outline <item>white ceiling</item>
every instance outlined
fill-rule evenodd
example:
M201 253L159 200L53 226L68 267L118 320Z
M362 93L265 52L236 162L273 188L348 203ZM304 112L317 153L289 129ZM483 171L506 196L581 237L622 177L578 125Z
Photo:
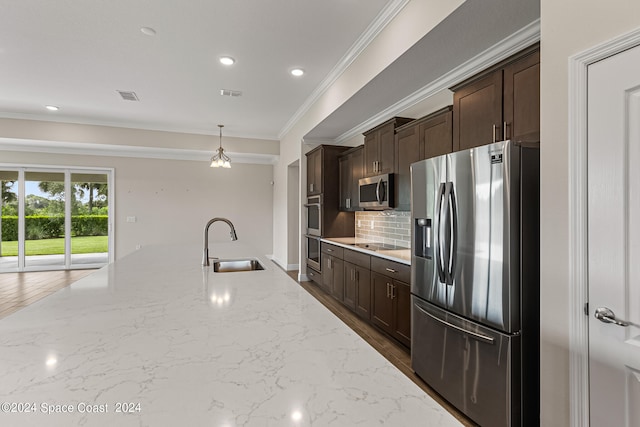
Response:
M225 135L275 139L290 119L372 23L397 2L392 0L31 0L0 0L0 117L35 119L211 134L217 134L217 124L225 124ZM123 101L116 90L135 91L141 102ZM220 89L240 90L244 93L239 99L219 96ZM231 55L238 61L231 68L217 62L220 55ZM288 72L295 66L307 70L302 78L294 78ZM153 27L157 35L149 37L141 32L141 27ZM60 106L58 112L45 111L45 105Z
M217 124L225 124L224 135L252 138L277 139L289 122L330 76L376 28L380 28L404 0L19 0L0 0L0 117L33 119L218 135ZM333 140L354 132L394 104L399 102L540 17L540 0L468 0L308 134L305 139ZM415 117L449 103L450 93L441 92L393 114ZM141 102L123 101L116 90L135 91ZM230 68L217 62L220 55L231 55L238 61ZM220 89L240 90L244 94L236 99L219 95ZM302 78L293 78L288 72L295 66L308 71ZM143 35L141 27L154 27L156 36ZM48 112L44 107L51 104L61 107L59 112Z

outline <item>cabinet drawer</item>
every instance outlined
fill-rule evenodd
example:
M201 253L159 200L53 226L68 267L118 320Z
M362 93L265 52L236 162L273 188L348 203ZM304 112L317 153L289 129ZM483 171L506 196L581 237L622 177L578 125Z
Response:
M344 260L353 264L369 269L371 268L371 256L367 254L361 252L345 249L344 252Z
M410 283L411 271L410 266L374 256L371 259L371 270L378 273L406 283Z
M344 250L343 248L324 242L321 242L321 252L342 259Z
M310 268L308 268L307 273L308 278L312 281L316 283L318 285L322 285L322 277L321 273L314 270Z

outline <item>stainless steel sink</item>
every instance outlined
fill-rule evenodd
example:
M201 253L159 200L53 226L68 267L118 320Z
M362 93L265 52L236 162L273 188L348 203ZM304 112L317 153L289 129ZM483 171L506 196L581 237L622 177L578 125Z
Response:
M213 271L218 273L229 272L254 271L260 270L264 270L264 268L257 259L232 259L227 260L216 260L212 262L213 266Z

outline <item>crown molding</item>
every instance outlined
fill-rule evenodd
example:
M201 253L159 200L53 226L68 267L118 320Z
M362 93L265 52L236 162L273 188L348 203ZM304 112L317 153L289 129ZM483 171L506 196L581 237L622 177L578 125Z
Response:
M301 106L287 122L277 136L280 141L293 127L300 119L332 85L367 47L411 0L391 0L385 7L346 53Z
M339 144L395 116L400 115L404 111L422 101L469 78L491 66L503 60L532 45L540 40L540 19L538 19L504 39L437 79L426 85L417 91L399 101L357 126L337 137L334 142Z
M49 141L29 139L0 138L0 151L35 152L41 153L104 156L172 160L209 161L213 151L168 148L122 145L56 141ZM226 152L232 158L232 163L245 164L276 164L279 159L279 155L270 154Z

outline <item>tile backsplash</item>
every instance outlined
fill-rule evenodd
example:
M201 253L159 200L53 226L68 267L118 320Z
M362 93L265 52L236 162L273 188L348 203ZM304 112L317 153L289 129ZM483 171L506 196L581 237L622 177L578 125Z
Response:
M411 244L411 219L410 212L398 211L359 211L355 213L355 221L356 225L355 232L356 237L387 244L410 248Z

